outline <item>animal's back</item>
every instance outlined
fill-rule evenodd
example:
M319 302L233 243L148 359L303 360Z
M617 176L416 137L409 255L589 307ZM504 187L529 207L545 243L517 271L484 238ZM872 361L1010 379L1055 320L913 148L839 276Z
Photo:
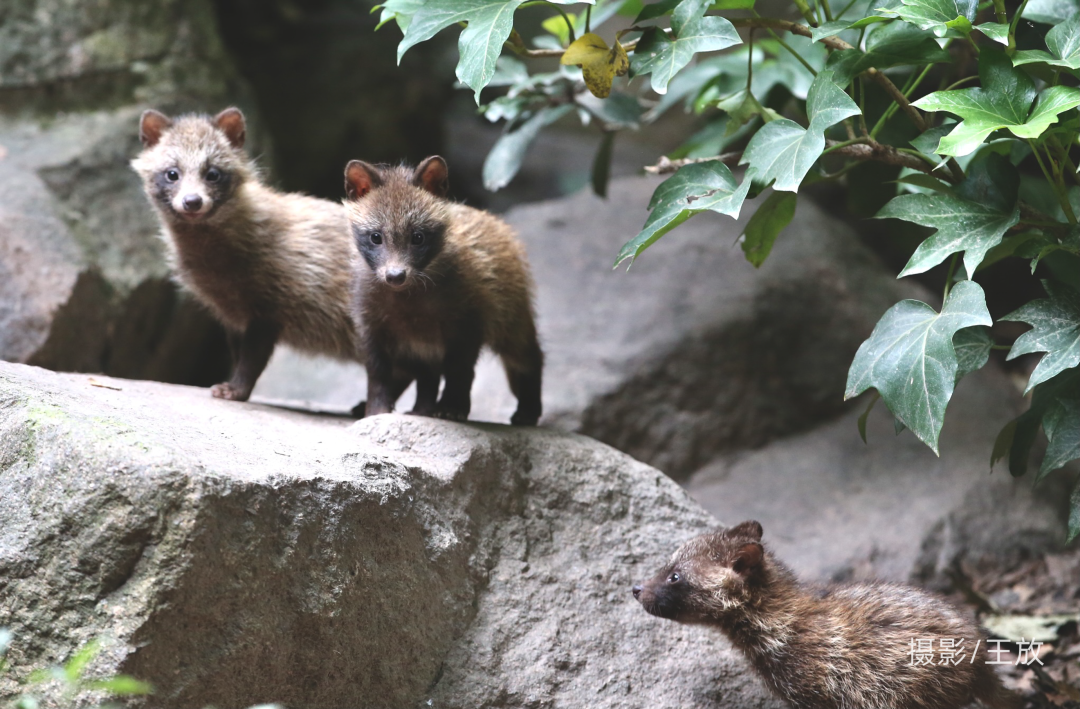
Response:
M344 209L340 204L295 193L276 193L269 209L271 216L266 225L267 230L282 227L276 240L278 247L267 254L274 264L270 271L279 281L265 283L268 293L273 291L282 322L282 340L300 349L312 352L335 353L341 358L359 358L358 340L351 310L352 284L359 256L352 242Z
M982 637L975 625L942 599L912 588L888 584L842 586L829 589L816 601L820 610L812 616L814 626L801 633L792 650L804 658L794 658L783 674L795 706L820 709L834 705L838 709L941 709L966 705L976 697L972 689L981 663L985 662L984 652L972 660L972 653ZM939 665L942 639L959 647L955 657L965 656L957 664ZM933 641L933 664L915 664L918 656L911 651L921 641Z
M451 218L451 229L447 239L447 248L463 272L463 282L472 291L471 300L481 308L486 330L485 339L498 354L521 352L534 338L532 293L533 283L524 246L506 222L490 213L459 204L452 204L448 206Z

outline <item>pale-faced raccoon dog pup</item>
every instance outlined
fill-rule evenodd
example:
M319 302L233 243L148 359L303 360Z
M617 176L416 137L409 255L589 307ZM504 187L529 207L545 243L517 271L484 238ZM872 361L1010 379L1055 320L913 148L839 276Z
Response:
M212 387L213 397L246 402L279 340L307 352L364 362L352 313L352 280L359 261L342 204L298 194L278 192L262 184L253 161L243 151L246 129L243 113L230 107L215 116L187 115L172 118L151 109L142 114L139 133L144 149L132 162L152 205L157 209L175 278L227 328L235 367L230 380Z
M921 590L896 584L873 583L812 587L804 584L762 544L762 526L754 520L700 536L686 542L654 577L632 588L633 595L650 614L683 623L707 625L719 629L744 654L768 687L796 709L958 709L976 700L994 709L1018 709L1023 699L1004 687L988 661L987 639L977 626L943 599ZM913 650L919 640L932 642L932 663L919 661ZM944 663L935 653L945 640L954 649L952 660Z
M500 356L518 407L511 420L514 425L535 425L541 414L542 351L538 343L532 300L533 284L523 248L510 227L492 214L447 200L448 179L446 162L436 155L423 161L417 168L378 166L352 160L345 170L348 220L360 256L356 311L367 356L368 390L367 415L390 412L408 382L416 378L417 396L413 413L462 420L469 416L475 364L484 344ZM441 378L446 378L442 396L438 398Z

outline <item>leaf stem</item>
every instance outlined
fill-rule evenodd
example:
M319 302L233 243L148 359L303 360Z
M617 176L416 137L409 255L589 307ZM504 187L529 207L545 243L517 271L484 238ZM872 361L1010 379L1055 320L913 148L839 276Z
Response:
M591 9L592 5L586 5L586 33L591 33Z
M1004 0L993 0L993 4L997 21L1000 24L1007 24L1008 21L1005 4Z
M748 58L747 79L746 90L748 95L752 95L751 89L753 73L753 42L754 28L750 28L748 35Z
M886 110L870 132L870 137L875 137L901 106L895 102L888 106ZM902 92L905 97L909 99L911 95L929 72L933 65L927 65L917 77L914 73Z
M1050 184L1056 195L1064 213L1070 224L1077 225L1077 219L1067 196L1059 179L1055 179L1054 174L1060 179L1060 172L1054 164L1050 157L1049 152L1047 152L1047 158L1054 170L1048 170L1038 150L1037 144L1029 138L1028 142L1045 177Z
M838 13L837 18L841 18L858 0L850 0L846 6Z
M833 21L833 17L829 3L829 0L820 0L820 2L825 14L826 21Z
M803 17L807 20L810 25L816 27L818 23L813 13L806 0L793 0L798 8Z
M1016 44L1015 39L1016 29L1029 0L1023 0L1016 12L1009 26L1008 41L1006 52L1009 56L1013 55L1016 49Z
M802 55L797 52L770 28L768 31L773 38L784 48L794 56L807 70L813 76L817 77L817 72Z
M859 119L862 136L868 138L870 137L868 132L865 112L866 94L866 88L863 77L860 75L858 78L858 84L860 91L860 97L859 106L860 112Z
M949 264L945 282L943 298L943 304L947 299L951 289L957 263L958 262L959 252L953 254Z
M965 77L942 89L944 91L952 90L957 88L962 85L971 81L977 80L979 78L976 74L971 76Z

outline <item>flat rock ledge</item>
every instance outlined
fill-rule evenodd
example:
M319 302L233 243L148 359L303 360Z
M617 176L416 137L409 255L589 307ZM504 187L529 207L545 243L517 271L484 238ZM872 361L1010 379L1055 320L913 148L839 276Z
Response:
M665 475L605 445L574 434L388 415L356 422L259 405L217 401L200 389L49 371L0 362L0 624L15 631L12 666L23 669L64 660L83 642L100 637L106 647L90 674L124 672L152 682L158 691L144 706L237 708L271 700L292 707L779 707L719 635L648 617L631 598L629 586L665 559L679 542L717 523Z

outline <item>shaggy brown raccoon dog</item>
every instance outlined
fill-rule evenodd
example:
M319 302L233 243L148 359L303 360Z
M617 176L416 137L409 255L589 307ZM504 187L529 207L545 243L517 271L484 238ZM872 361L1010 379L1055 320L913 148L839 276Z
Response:
M414 377L418 385L414 413L464 421L469 416L475 365L484 344L500 355L518 405L511 422L517 425L534 425L541 414L541 383L543 356L537 339L532 302L532 283L523 247L505 222L486 212L447 201L447 166L441 157L429 157L418 168L375 166L353 160L346 168L347 211L352 234L363 261L357 281L357 315L367 356L368 390L367 415L390 412L401 393ZM438 398L441 378L446 378L442 396Z
M678 622L709 625L720 629L746 657L771 690L797 709L956 709L976 700L996 709L1014 709L1023 705L1020 697L1004 688L991 665L987 664L986 638L976 625L942 599L911 587L884 583L841 585L813 588L803 585L761 542L762 526L749 520L734 527L699 536L684 544L657 575L631 590L648 613ZM912 640L933 639L934 663L913 665ZM942 639L964 642L954 657L967 656L957 663L939 662L936 653Z
M145 149L131 163L142 178L146 194L158 213L175 277L226 327L235 364L231 379L212 388L214 397L246 401L279 340L304 351L364 362L351 315L351 283L358 259L350 239L344 209L340 204L303 195L278 192L260 183L255 166L243 150L246 128L242 112L232 107L215 116L187 115L171 118L151 109L143 113L139 133Z

